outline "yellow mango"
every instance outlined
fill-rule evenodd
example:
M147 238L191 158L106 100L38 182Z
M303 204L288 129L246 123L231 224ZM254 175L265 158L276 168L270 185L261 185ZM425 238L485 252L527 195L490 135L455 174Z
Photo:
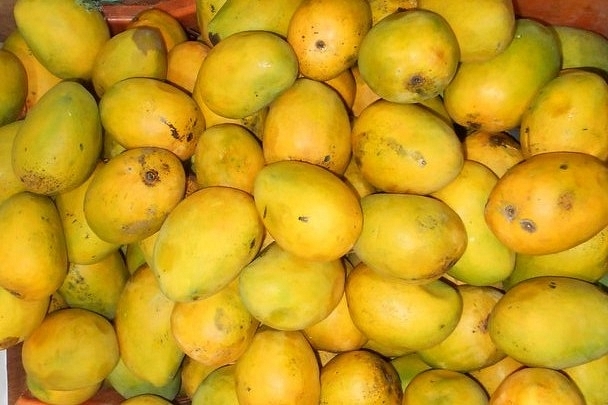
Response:
M50 298L48 297L35 300L27 300L19 298L4 288L0 288L0 350L12 347L22 342L35 330L45 317L49 306Z
M26 107L26 101L28 93L28 81L27 72L23 63L16 55L0 47L0 76L7 78L11 78L11 80L6 79L1 82L0 87L0 126L14 122L21 117Z
M0 126L0 182L3 186L0 190L0 203L12 195L18 192L25 191L25 186L16 175L12 166L12 151L14 140L24 120L19 120L12 123Z
M491 337L498 348L511 357L527 366L559 369L573 367L601 357L608 353L608 329L604 326L608 315L608 294L596 285L585 281L567 277L553 276L540 276L522 281L509 289L497 303L489 317L488 328Z
M120 357L126 366L136 377L153 385L159 387L169 384L179 372L180 365L183 359L184 355L173 335L171 329L171 314L175 303L165 296L160 289L157 279L149 266L145 265L139 268L131 275L124 288L118 301L114 323L116 334L120 347Z
M64 235L58 212L52 200L46 196L24 191L11 196L0 205L0 222L2 229L0 236L0 255L3 259L0 263L0 286L8 290L16 296L25 299L38 300L49 297L61 284L66 276L68 263Z

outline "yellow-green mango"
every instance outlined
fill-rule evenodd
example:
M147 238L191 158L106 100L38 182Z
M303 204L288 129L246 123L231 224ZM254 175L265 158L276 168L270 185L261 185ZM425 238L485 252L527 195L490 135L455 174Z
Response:
M149 77L131 77L120 81L107 89L99 102L99 109L101 122L107 134L116 142L127 149L139 147L157 147L166 149L172 152L184 161L190 158L194 153L197 142L205 127L205 119L202 112L197 103L188 93L166 82Z
M121 251L117 250L94 263L86 264L78 264L70 263L67 274L58 291L69 307L83 308L98 313L111 321L115 315L118 300L130 274L127 269Z
M233 363L225 366L218 368L210 373L199 386L192 397L192 405L218 404L229 405L240 405L236 392L235 369L236 367Z
M12 149L15 137L23 122L23 120L18 120L6 125L0 126L0 183L2 186L0 189L0 203L12 195L18 192L25 191L25 186L15 174L12 165Z
M179 372L179 368L184 356L171 331L170 318L174 303L161 292L157 279L149 266L145 265L137 269L130 277L126 284L118 301L114 320L114 324L121 352L121 358L125 365L136 377L158 387L165 386L171 382Z
M463 254L449 270L448 274L462 282L479 286L489 286L500 282L509 276L513 270L515 263L515 252L500 242L488 226L485 220L484 211L487 199L498 178L489 168L478 162L465 159L463 168L455 179L431 195L449 205L461 218L465 227L467 236L467 245Z
M291 45L277 34L263 31L242 31L226 38L213 47L201 64L193 92L199 92L202 98L211 111L226 118L243 118L251 115L264 108L278 95L290 87L299 74L297 57Z
M562 69L577 68L596 70L608 76L608 39L596 32L579 27L575 27L560 25L553 25L552 27L556 34L559 40L562 57Z
M27 75L27 94L25 102L25 113L52 87L62 79L53 74L45 67L41 63L34 55L21 34L16 28L5 38L2 48L14 53L22 62Z
M208 26L210 22L228 0L195 0L196 8L196 19L200 34L198 39L200 40L209 46L214 46L209 39L208 30Z
M91 180L84 196L83 209L86 220L93 232L106 242L118 244L128 244L145 238L158 231L164 220L185 194L186 181L184 168L179 158L171 152L162 148L143 147L129 149L112 158L99 168Z
M154 247L151 266L159 280L160 288L166 296L175 301L188 301L208 297L228 285L255 256L261 247L264 235L264 228L256 210L252 196L246 192L238 189L220 186L209 186L194 192L179 203L169 215L160 228Z
M562 370L576 385L582 393L587 405L604 405L608 403L608 391L605 387L606 381L606 377L608 374L608 354L597 359L575 366L563 369Z
M46 316L50 301L50 297L43 298L35 300L26 300L16 296L4 288L0 288L0 350L12 347L24 341L38 326Z
M286 37L289 24L291 17L302 1L303 0L257 0L254 5L250 0L228 0L211 19L207 27L208 33L207 32L209 43L216 44L228 36L237 32L252 30L259 30L273 32L283 37Z
M25 375L25 383L28 390L32 396L41 402L50 405L79 405L85 403L90 399L94 397L100 389L104 382L102 381L84 387L68 390L60 390L50 389L44 386L29 375Z
M63 79L76 79L89 80L91 75L96 56L103 45L110 37L110 30L102 12L95 2L67 0L17 0L14 5L13 12L16 25L34 54L37 58L50 72Z
M100 161L93 172L85 182L73 189L60 193L55 196L55 203L61 219L64 231L69 262L73 264L90 264L99 261L119 248L120 244L107 242L99 237L91 228L86 219L84 212L84 201L87 189L93 177L104 164Z
M0 47L0 77L4 78L0 83L0 125L4 125L12 122L18 119L24 110L26 100L28 92L28 84L27 73L23 64L19 58L14 54Z
M608 317L608 293L594 284L573 278L553 276L540 276L522 281L506 291L505 295L498 301L489 317L488 328L490 335L496 346L509 356L528 366L558 369L573 367L600 358L608 353L608 329L605 324Z
M548 26L534 20L521 18L516 20L514 36L508 47L502 52L487 60L480 62L467 62L461 63L456 74L446 88L443 94L446 109L456 123L467 128L496 132L509 130L515 128L520 124L521 116L539 90L543 86L557 75L561 66L561 56L559 43L555 34Z
M151 27L142 26L130 28L115 35L108 40L100 50L93 67L91 80L97 95L101 97L112 85L124 79L132 77L147 77L165 80L168 66L166 46L158 29Z
M168 400L174 400L180 391L181 379L181 373L176 373L174 377L166 384L161 386L157 386L137 376L129 369L121 358L107 377L106 382L119 394L126 399L136 396L146 394L151 394L159 396Z
M83 183L94 170L102 149L102 130L97 103L91 93L80 83L73 81L62 81L51 88L28 113L14 140L12 158L13 170L24 184L27 190L40 194L53 195L72 189Z
M62 227L58 212L50 197L25 191L13 195L4 201L0 206L0 258L0 286L8 290L16 296L25 299L37 300L47 298L57 290L64 280L68 268L67 251Z

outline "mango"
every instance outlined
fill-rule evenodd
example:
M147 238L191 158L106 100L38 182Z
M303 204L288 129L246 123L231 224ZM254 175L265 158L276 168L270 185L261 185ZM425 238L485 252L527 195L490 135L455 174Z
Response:
M353 248L355 254L376 272L383 275L397 278L406 283L425 283L431 280L436 280L449 270L463 256L467 246L467 235L465 226L456 212L444 202L431 197L411 194L383 193L375 193L362 198L363 225L361 233Z
M537 255L554 253L569 249L587 240L596 234L608 224L608 169L603 161L592 155L579 152L547 152L533 156L514 166L501 177L490 192L484 214L489 227L496 236L503 244L517 253Z
M126 399L136 396L146 394L153 394L171 401L176 398L180 390L181 380L181 374L177 373L167 384L161 386L157 386L136 375L129 369L121 358L116 365L106 378L105 382L115 390L120 395Z
M150 264L159 281L160 288L169 299L176 301L191 301L211 296L235 279L243 267L249 263L257 254L262 244L264 233L263 225L257 213L252 196L241 190L220 186L213 186L200 189L189 195L174 208L161 226L154 247L152 260Z
M502 291L492 287L462 284L455 286L462 298L463 305L461 317L455 329L448 337L438 344L429 348L421 350L417 352L422 360L434 368L439 368L462 372L468 372L488 366L497 362L506 356L502 351L497 348L490 336L486 326L486 322L495 305L503 295Z
M170 10L166 10L158 7L148 7L138 12L127 25L126 29L141 27L148 27L153 29L160 33L167 52L173 49L173 47L188 40L188 34L185 28L177 17L172 14Z
M26 72L27 78L27 95L25 101L24 112L27 112L40 98L46 91L62 80L47 70L33 54L20 32L15 28L5 39L2 48L15 54L21 61Z
M508 47L502 52L487 60L480 62L465 62L460 65L452 80L447 86L443 94L446 109L455 122L467 128L496 132L513 129L520 124L523 113L539 90L559 73L561 66L561 57L559 43L555 34L548 26L533 20L520 18L516 20L514 36Z
M148 77L162 80L166 79L168 64L167 50L162 37L157 28L145 27L134 27L121 32L113 36L103 45L98 54L93 67L91 80L96 94L99 98L114 84L124 79L132 77Z
M311 261L300 258L284 250L275 242L266 247L254 260L242 269L239 278L239 292L244 305L251 314L263 324L279 330L300 330L324 319L336 307L344 292L345 270L342 261L338 259L330 261ZM299 286L297 290L292 289L294 284Z
M62 284L57 291L71 308L83 308L97 313L110 320L114 319L117 303L129 276L124 260L120 251L117 249L95 263L85 264L70 263L67 274Z
M462 220L467 234L467 245L463 254L448 271L449 275L465 283L481 286L488 286L501 282L511 274L514 268L516 256L515 252L500 242L486 222L484 214L486 202L491 191L499 179L490 169L480 163L466 159L459 175L451 182L431 195L447 204L457 213Z
M193 154L198 140L205 127L205 119L198 105L188 93L166 82L149 77L131 77L123 80L110 87L99 100L99 111L101 122L106 132L119 144L127 149L142 147L150 147L163 148L175 154L182 160L188 160Z
M277 403L308 405L319 405L320 393L320 384L319 380L320 372L315 353L303 335L300 331L279 331L269 328L265 328L256 333L249 347L237 361L235 371L235 380L237 396L240 405L247 405ZM273 380L273 385L267 382Z
M365 350L354 350L346 352L339 353L331 359L322 367L320 376L321 386L321 404L341 403L379 405L401 405L403 397L398 373L390 361L377 353Z
M605 76L608 72L608 39L596 32L579 27L574 27L562 25L553 25L552 27L558 37L562 56L562 69L575 68L582 68L597 72Z
M134 376L157 387L168 386L179 373L179 368L184 356L171 331L171 313L174 307L175 303L165 296L160 289L157 279L147 264L139 268L132 274L124 287L117 304L114 325L118 342L120 346L120 357L128 369L132 372Z
M605 381L605 377L608 373L608 354L597 359L575 366L566 368L561 370L576 384L583 396L587 405L600 405L605 404L608 400L608 392L603 388Z
M0 51L0 76L7 78L11 77L11 80L3 80L0 86L0 126L13 122L19 118L24 110L28 92L28 81L27 72L21 60L14 54L2 48Z
M127 150L111 159L99 168L87 187L83 203L84 216L92 231L108 243L126 244L138 241L157 232L167 216L184 196L186 183L185 172L180 159L174 154L166 149L154 147L140 147Z
M570 151L587 153L595 156L604 161L608 159L608 84L603 77L596 73L579 69L569 69L561 72L558 76L542 87L522 116L520 131L520 140L522 152L525 158L540 153L555 151Z
M254 183L253 195L257 211L266 229L282 248L295 255L307 260L330 261L341 257L351 250L361 231L363 216L357 195L342 179L327 169L310 163L292 160L284 160L268 164L258 173Z
M485 405L489 404L489 398L482 385L469 376L461 372L448 369L431 369L423 371L415 376L406 387L404 391L404 399L401 405L422 405L448 403L463 403L479 405Z
M208 377L203 380L192 396L192 405L218 404L231 405L239 405L238 398L236 393L235 370L236 366L232 364L218 368L210 373Z
M228 0L195 0L196 8L196 19L200 34L198 39L210 47L214 45L210 40L208 34L209 32L208 27L211 20L219 11Z
M302 0L294 12L289 22L286 40L293 48L298 60L300 72L303 76L315 80L324 81L334 78L354 65L357 61L360 50L361 44L372 25L372 16L370 6L366 0Z
M396 12L418 7L418 0L368 0L371 9L372 15L372 25L374 25L379 21L388 15L392 14Z
M193 93L200 92L200 96L212 112L227 118L243 118L253 114L264 108L277 96L291 86L298 76L298 62L295 52L287 41L274 33L262 31L244 31L235 34L215 45L208 54L201 65Z
M417 352L412 352L391 358L391 363L398 373L403 391L414 377L422 371L432 368L430 365L423 361Z
M110 37L109 27L100 9L90 2L69 0L19 0L14 3L13 13L16 25L35 56L51 73L63 79L80 79L85 81L90 79L97 55L103 45Z
M434 346L449 336L456 327L462 313L462 299L455 287L441 279L427 282L423 284L414 284L395 277L379 274L362 261L351 270L347 277L345 291L347 301L353 322L371 342L379 353L393 357Z
M48 90L28 113L13 143L12 163L15 174L21 179L27 190L40 194L53 195L75 188L84 182L94 170L102 149L102 130L97 102L88 90L81 84L75 81L62 81Z
M91 311L79 308L67 308L50 313L22 345L22 362L26 375L45 389L58 390L72 390L84 388L102 382L115 366L119 358L119 348L116 334L112 325L106 318Z
M293 14L303 0L260 0L255 3L255 11L253 14L251 9L252 5L248 0L229 0L214 15L207 25L208 35L208 41L214 45L232 34L243 31L258 30L276 33L282 37L287 37L288 27Z
M263 154L267 163L290 159L304 161L321 166L339 175L343 174L350 160L351 152L351 125L348 111L338 93L327 85L318 81L306 78L299 78L292 86L270 103L264 123L263 134Z
M514 403L525 405L530 405L542 403L581 405L585 404L584 398L575 383L560 371L541 367L525 367L514 372L505 378L491 396L489 404L494 405L506 405Z
M0 190L0 203L12 195L25 190L25 186L15 174L12 165L12 151L14 140L24 120L18 120L6 125L0 126L0 183L4 185Z
M26 387L31 395L38 400L46 404L53 405L79 405L93 398L99 391L103 384L103 381L84 387L68 390L57 390L46 388L26 374L25 381Z
M373 91L386 100L399 103L408 103L417 102L440 95L456 74L460 55L459 44L453 31L446 20L438 14L432 11L416 8L394 13L377 22L362 39L358 56L358 67L362 77Z
M239 294L239 280L235 280L211 296L192 301L176 303L171 313L171 327L172 333L181 349L187 356L204 365L217 368L227 364L234 363L248 347L260 323L248 310Z
M480 162L492 170L498 177L502 177L507 170L524 159L519 140L507 132L491 132L479 130L475 130L466 135L462 141L465 159Z
M594 360L608 353L608 330L605 326L605 321L608 314L608 294L596 285L585 281L567 277L551 276L540 276L522 281L508 290L496 304L490 316L487 326L491 337L497 347L509 356L530 367L543 367L557 369L572 367Z
M66 275L68 266L67 254L63 230L57 210L51 198L46 196L24 191L11 196L0 205L0 221L3 230L0 234L0 255L3 259L0 264L0 287L5 288L17 297L30 300L38 300L50 297L62 283Z
M25 340L40 324L46 315L50 300L48 296L37 300L27 300L19 298L4 288L0 288L0 349L6 349L17 345Z
M444 17L454 32L459 45L461 62L478 62L490 59L505 50L512 40L514 36L516 17L512 0L476 0L459 3L439 0L418 0L418 7L435 12Z
M364 109L354 121L352 127L352 154L364 178L380 191L399 193L429 194L444 186L455 178L462 168L464 160L461 144L452 126L446 123L440 115L419 104L407 104L378 100Z

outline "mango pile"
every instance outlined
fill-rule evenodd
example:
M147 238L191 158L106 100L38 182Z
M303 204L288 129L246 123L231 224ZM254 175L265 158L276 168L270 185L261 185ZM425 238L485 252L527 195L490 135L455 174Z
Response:
M138 13L122 32L112 33L100 2L80 0L17 0L13 9L16 27L0 48L0 338L0 349L20 345L28 392L42 403L57 405L83 404L105 389L114 389L127 404L399 404L608 404L608 40L595 32L517 17L510 0L257 0L196 0L197 36L193 38L172 14L153 7Z

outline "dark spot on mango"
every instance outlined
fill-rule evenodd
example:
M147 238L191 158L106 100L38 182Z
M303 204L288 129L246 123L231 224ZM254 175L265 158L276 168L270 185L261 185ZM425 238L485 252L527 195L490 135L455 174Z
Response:
M266 218L267 214L267 206L264 207L264 208L262 217L265 218Z
M489 142L492 147L503 147L507 145L503 136L496 134L494 134L489 137Z
M567 211L571 210L573 206L574 194L573 192L569 191L562 194L558 197L558 200L557 205L563 210Z
M557 283L556 285L555 281L550 281L548 285L549 288L552 289L556 289L557 287Z
M148 169L150 170L145 171L142 177L143 182L148 186L152 186L156 184L156 183L160 181L160 177L159 176L158 171L157 171L153 169Z
M520 225L523 230L529 233L533 233L537 230L536 225L534 221L530 219L523 219L520 221Z
M84 146L81 142L79 145L80 152L81 151L85 150L84 149Z
M568 164L566 163L562 163L559 167L560 170L567 170L568 168Z
M330 155L326 155L323 160L323 163L329 163L331 161L331 157Z
M504 206L503 210L503 214L506 218L508 221L512 221L517 215L517 211L516 207L510 204L508 204Z
M219 34L209 32L208 37L212 45L215 45L221 41L221 38Z
M176 127L171 123L164 118L165 117L161 117L160 120L163 124L167 125L170 131L171 137L173 137L175 139L180 140L181 138L180 134Z
M322 51L326 50L327 44L322 40L317 40L315 43L315 45L316 49Z
M142 53L146 54L151 51L158 51L159 49L158 45L159 45L158 41L154 39L161 34L157 28L141 26L134 30L132 38L136 45L138 49L142 51ZM159 44L164 46L164 43Z
M306 223L309 221L309 217L305 216L298 216L298 221Z

